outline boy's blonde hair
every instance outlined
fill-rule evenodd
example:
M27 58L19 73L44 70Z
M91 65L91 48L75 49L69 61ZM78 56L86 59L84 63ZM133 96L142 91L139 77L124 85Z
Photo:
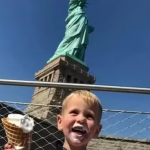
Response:
M66 107L68 100L74 96L80 96L89 106L93 106L93 105L97 107L95 109L99 110L98 111L97 118L98 116L97 120L99 124L102 116L102 106L100 102L100 101L96 95L86 90L78 90L76 91L75 91L68 95L64 100L62 104L62 113L63 113Z

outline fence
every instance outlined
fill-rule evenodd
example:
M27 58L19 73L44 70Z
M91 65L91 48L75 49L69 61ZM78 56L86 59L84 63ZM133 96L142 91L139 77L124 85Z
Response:
M125 142L126 141L135 141L128 146L126 145L125 149L128 149L132 147L137 147L137 145L141 144L145 141L150 139L150 112L140 112L132 111L114 110L110 110L104 109L103 111L103 115L102 122L103 128L101 134L101 139L103 139L103 144L107 139L111 138L111 140L118 140L117 144L121 145L120 144ZM33 138L32 149L44 149L55 148L57 140L63 141L63 135L56 129L55 128L55 124L51 124L48 120L52 119L50 118L44 119L46 120L40 119L36 120L36 126L35 131L33 135ZM21 111L18 113L23 113L23 111L29 104L24 103L10 102L2 102L0 108L1 117L5 117L10 113L16 113L16 111ZM7 141L6 137L1 136L0 139L1 141L3 138L3 143L6 143ZM53 109L57 110L61 109L60 106L53 106ZM32 104L33 109L37 107L37 105ZM0 132L2 132L3 128L2 124L0 124L1 131ZM43 107L48 107L50 106L38 105L39 106L45 108ZM105 143L105 147L109 147L111 145L109 145ZM146 150L150 149L149 147L144 147L145 149ZM117 145L115 141L114 146ZM1 145L1 150L3 147L3 145ZM102 144L102 142L98 145ZM36 108L35 111L36 113ZM132 140L130 139L133 138Z
M133 111L117 110L103 109L103 113L102 122L103 127L99 138L91 142L88 148L93 150L100 149L105 150L109 149L120 150L134 149L141 150L150 150L150 141L149 143L150 137L150 112ZM63 134L59 131L58 131L55 123L51 121L54 117L51 112L60 111L61 107L59 106L48 106L40 104L23 103L3 101L0 101L0 112L1 118L6 116L10 113L24 113L26 107L32 105L34 115L38 111L37 107L41 107L44 111L47 107L51 108L49 113L51 114L48 119L43 119L42 117L38 117L34 118L36 124L34 130L32 144L31 149L37 150L40 149L44 150L51 149L55 148L58 141L62 144L63 142ZM117 89L120 87L104 87L92 86L97 90L102 90L99 88L103 88L103 90L108 91L139 93L149 94L150 90L145 88L144 89L140 88L123 88ZM3 127L0 121L0 149L3 149L3 146L7 141ZM44 83L44 84L48 86L65 86L64 88L70 86L69 84L63 84L48 83ZM30 85L31 86L36 86L40 83L32 82L32 85L26 82L24 86ZM80 85L80 88L84 86L84 88L92 88L91 85ZM0 80L0 84L5 84L10 85L10 83L5 83ZM77 85L73 83L73 87L77 89ZM44 86L42 82L40 84ZM18 82L19 84L23 84ZM12 85L12 80L11 83ZM55 84L51 85L50 84Z

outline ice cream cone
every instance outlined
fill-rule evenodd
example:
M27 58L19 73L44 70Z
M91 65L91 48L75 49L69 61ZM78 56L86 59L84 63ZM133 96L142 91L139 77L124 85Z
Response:
M22 148L24 150L28 150L30 149L31 139L32 134L31 132L29 133L24 133L22 129L13 124L9 123L7 120L7 118L2 118L2 122L4 127L7 138L9 143L13 145L16 149L20 149Z

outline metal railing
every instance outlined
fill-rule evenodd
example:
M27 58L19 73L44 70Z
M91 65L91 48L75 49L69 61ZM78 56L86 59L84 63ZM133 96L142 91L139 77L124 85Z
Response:
M40 87L52 87L57 88L57 87L61 88L80 89L92 90L99 91L103 91L116 92L133 93L146 94L150 94L150 88L145 88L129 87L116 86L100 85L83 84L66 83L52 82L30 81L18 80L12 80L0 79L0 85L8 85L19 86L23 86Z

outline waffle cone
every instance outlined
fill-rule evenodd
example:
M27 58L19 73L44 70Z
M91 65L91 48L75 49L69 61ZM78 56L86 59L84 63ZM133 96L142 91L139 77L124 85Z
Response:
M29 150L30 148L31 139L32 133L23 133L23 130L15 125L8 122L7 119L8 118L2 118L2 121L5 131L8 141L8 143L12 144L14 146L24 147L24 150Z

